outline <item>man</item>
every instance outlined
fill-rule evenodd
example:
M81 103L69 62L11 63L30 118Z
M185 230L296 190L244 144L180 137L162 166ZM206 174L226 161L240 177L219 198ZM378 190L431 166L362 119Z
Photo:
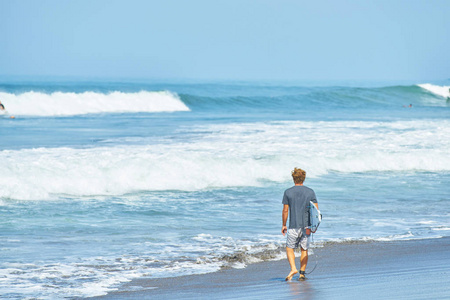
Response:
M301 245L300 270L300 275L299 280L306 280L305 273L308 260L309 237L311 232L309 227L309 207L311 200L318 209L318 206L316 196L313 190L303 185L306 175L306 171L296 168L292 171L292 175L295 185L285 191L282 202L283 206L282 217L282 227L281 231L284 236L287 231L286 254L291 268L290 272L286 278L286 281L291 280L294 275L298 273L295 263L295 256L294 249ZM287 229L286 224L288 217L289 214L289 230Z

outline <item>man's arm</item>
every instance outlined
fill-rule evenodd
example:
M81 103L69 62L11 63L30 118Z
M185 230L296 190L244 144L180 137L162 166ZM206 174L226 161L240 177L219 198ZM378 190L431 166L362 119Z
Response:
M282 214L282 229L281 231L284 236L287 230L286 224L288 216L289 210L289 206L290 205L284 204Z

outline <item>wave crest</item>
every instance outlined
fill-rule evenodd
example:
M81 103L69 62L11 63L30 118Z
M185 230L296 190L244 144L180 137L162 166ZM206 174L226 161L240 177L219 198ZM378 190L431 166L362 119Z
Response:
M418 86L434 94L445 98L449 98L450 96L450 86L442 86L426 83L424 84L418 84Z
M62 148L47 148L0 151L0 181L4 183L0 193L0 199L47 199L64 195L80 196L101 195L119 195L144 191L179 190L187 191L242 186L260 186L268 181L277 182L291 181L289 174L292 166L301 166L308 171L308 176L315 177L325 175L331 172L353 173L370 172L450 172L450 122L446 120L432 121L364 122L341 121L335 122L303 122L299 121L263 123L219 124L185 128L186 132L196 138L189 143L175 141L170 137L150 145L133 145L84 149Z
M0 98L10 113L16 115L49 116L64 116L79 115L95 113L159 112L190 111L190 109L182 102L177 94L167 91L152 92L146 91L142 91L134 93L114 92L106 94L94 92L72 93L64 92L44 93L31 91L20 94L0 93Z

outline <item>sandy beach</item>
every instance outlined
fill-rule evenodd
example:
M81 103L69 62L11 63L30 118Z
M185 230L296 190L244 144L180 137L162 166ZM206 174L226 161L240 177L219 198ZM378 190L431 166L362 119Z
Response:
M286 260L250 264L246 269L229 269L210 274L186 276L160 279L138 279L121 286L119 290L102 297L97 297L89 299L264 299L291 299L295 298L312 299L448 299L450 295L450 238L386 242L368 242L328 244L321 248L314 249L314 255L310 255L309 271L313 268L317 260L317 267L304 282L298 281L296 275L291 282L284 282L284 277L289 271Z

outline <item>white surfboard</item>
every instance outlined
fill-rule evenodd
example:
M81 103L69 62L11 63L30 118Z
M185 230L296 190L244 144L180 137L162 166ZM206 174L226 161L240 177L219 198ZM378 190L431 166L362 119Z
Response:
M314 204L314 203L310 201L310 224L311 232L314 233L316 232L321 222L322 218L322 216L320 212Z

